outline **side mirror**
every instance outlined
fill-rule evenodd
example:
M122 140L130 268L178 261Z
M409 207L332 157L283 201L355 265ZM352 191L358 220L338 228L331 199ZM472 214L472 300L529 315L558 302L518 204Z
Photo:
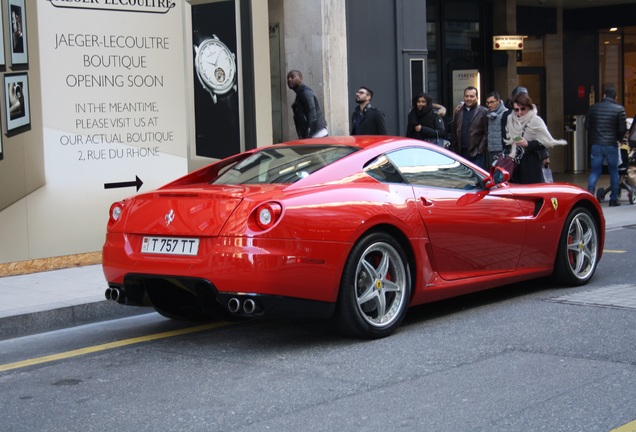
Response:
M510 175L508 171L500 167L495 166L490 169L490 176L486 179L485 183L487 188L491 188L502 183L509 181Z

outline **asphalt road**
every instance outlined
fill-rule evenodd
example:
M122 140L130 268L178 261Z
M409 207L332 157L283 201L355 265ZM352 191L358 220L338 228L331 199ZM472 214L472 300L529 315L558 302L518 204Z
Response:
M561 301L607 288L636 289L634 258L636 228L608 230L606 253L592 282L583 288L562 288L542 279L411 309L403 326L391 337L371 342L340 337L324 322L287 322L213 323L202 329L170 321L153 313L0 342L0 398L2 431L395 431L585 431L636 430L636 388L636 309Z

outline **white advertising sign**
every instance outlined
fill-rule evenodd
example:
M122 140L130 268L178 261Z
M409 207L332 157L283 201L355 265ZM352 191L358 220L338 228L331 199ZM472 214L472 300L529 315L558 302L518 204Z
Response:
M111 203L139 192L149 191L187 172L187 140L183 20L183 10L172 1L160 0L149 2L74 2L50 0L38 4L38 13L46 185L36 192L37 208L46 213L46 224L34 226L32 238L43 238L58 249L44 254L69 254L100 250L103 242L108 210Z
M453 100L454 106L464 101L464 90L470 86L477 88L478 92L478 104L481 96L480 85L480 75L478 69L472 69L468 70L454 70L452 73L452 78Z

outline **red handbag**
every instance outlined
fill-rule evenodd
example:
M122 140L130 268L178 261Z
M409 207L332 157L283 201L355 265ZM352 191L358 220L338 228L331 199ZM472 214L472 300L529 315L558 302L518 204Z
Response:
M506 170L512 178L514 172L518 165L523 154L514 158L510 157L508 153L502 152L497 157L495 161L494 166L496 166Z

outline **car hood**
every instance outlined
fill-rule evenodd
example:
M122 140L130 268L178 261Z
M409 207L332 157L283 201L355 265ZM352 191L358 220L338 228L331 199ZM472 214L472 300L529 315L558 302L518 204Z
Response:
M173 236L217 236L234 211L244 198L258 194L270 196L274 192L284 188L284 185L204 185L197 187L183 187L165 188L151 192L137 195L130 199L123 216L125 221L124 231L131 234L143 234Z

